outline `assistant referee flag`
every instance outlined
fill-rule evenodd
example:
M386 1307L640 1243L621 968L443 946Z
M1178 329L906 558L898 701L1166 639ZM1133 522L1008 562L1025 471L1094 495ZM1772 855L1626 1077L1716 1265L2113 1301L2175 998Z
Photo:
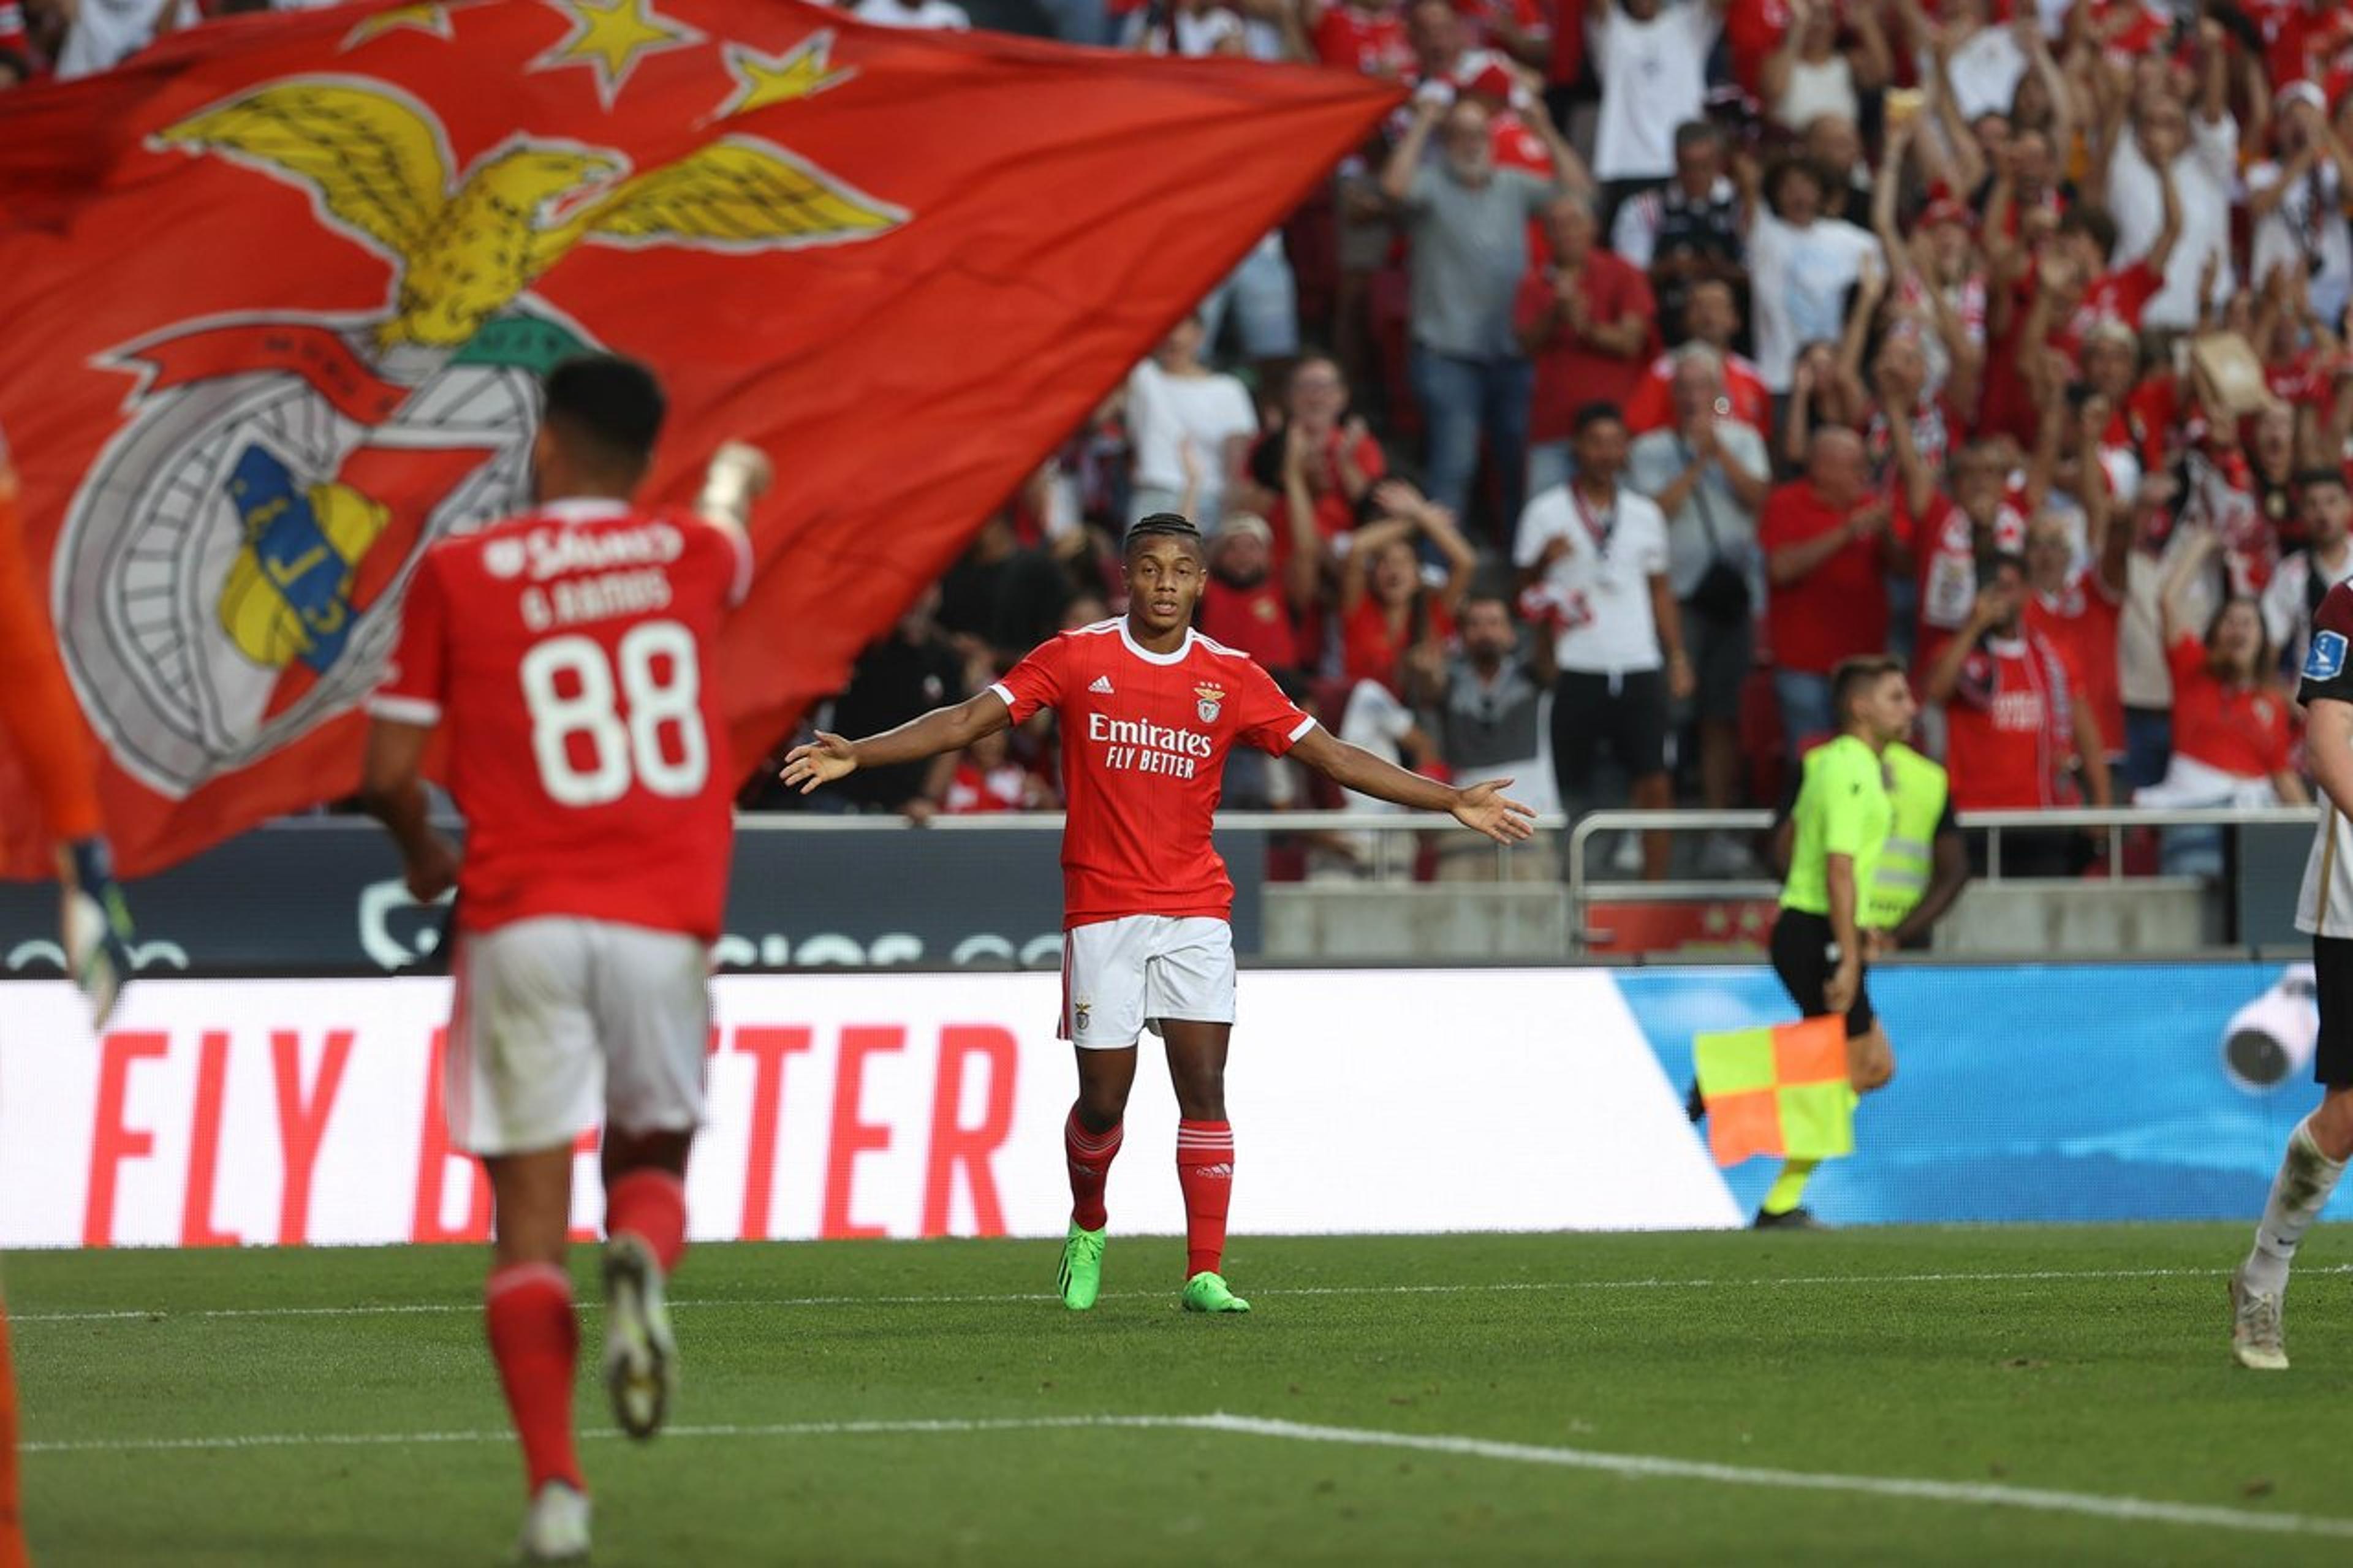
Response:
M1720 1166L1728 1167L1759 1155L1804 1160L1831 1159L1852 1152L1854 1097L1850 1081L1844 1020L1832 1016L1777 1026L1695 1035L1694 1059L1699 1085L1707 1108L1711 1154Z

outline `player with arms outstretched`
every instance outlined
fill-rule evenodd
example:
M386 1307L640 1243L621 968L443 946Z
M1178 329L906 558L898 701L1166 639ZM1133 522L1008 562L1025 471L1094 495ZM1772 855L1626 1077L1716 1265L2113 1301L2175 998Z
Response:
M1335 739L1297 709L1253 660L1191 629L1205 575L1202 537L1184 517L1159 512L1136 523L1124 547L1130 614L1063 634L1037 648L982 695L857 742L825 733L789 753L784 780L806 792L864 766L884 766L954 751L1050 708L1060 721L1068 813L1061 856L1065 879L1064 998L1059 1034L1074 1044L1080 1091L1063 1129L1073 1206L1059 1283L1067 1308L1087 1310L1098 1297L1106 1230L1105 1188L1146 1026L1163 1037L1179 1114L1176 1168L1187 1214L1187 1310L1248 1311L1220 1274L1235 1156L1222 1088L1237 984L1229 920L1233 889L1210 837L1226 756L1237 743L1298 758L1348 789L1410 807L1444 813L1504 844L1530 835L1529 808L1501 795L1508 779L1459 790L1416 774Z
M411 893L428 901L457 886L455 1001L444 1068L445 1107L452 1144L482 1158L494 1192L494 1258L484 1297L489 1342L522 1448L531 1499L520 1548L529 1561L586 1556L589 1510L571 1423L578 1331L565 1261L575 1140L604 1124L606 1380L620 1426L640 1439L659 1429L676 1373L663 1289L686 1244L684 1166L702 1111L710 945L718 934L732 848L732 774L721 711L709 678L723 617L749 590L752 562L742 515L767 476L758 453L729 446L714 460L702 515L635 508L666 406L652 375L629 361L592 355L554 368L533 453L535 510L427 549L408 586L392 670L372 700L364 799L401 847ZM448 786L469 824L463 860L428 824L420 774L436 731L447 739Z
M2353 585L2338 584L2317 605L2297 696L2306 714L2306 743L2309 765L2323 795L2323 807L2300 894L2296 926L2313 938L2318 1022L2314 1067L2324 1097L2292 1132L2248 1257L2230 1279L2233 1356L2242 1366L2263 1371L2287 1370L2282 1309L2293 1258L2304 1233L2326 1205L2353 1157Z
M90 997L95 1025L103 1026L130 972L131 920L112 871L84 731L21 540L17 480L4 441L0 441L0 726L41 804L48 837L58 846L58 863L64 891L61 945L70 975ZM30 1561L21 1523L16 1451L16 1405L5 1309L0 1307L0 1568L24 1568Z

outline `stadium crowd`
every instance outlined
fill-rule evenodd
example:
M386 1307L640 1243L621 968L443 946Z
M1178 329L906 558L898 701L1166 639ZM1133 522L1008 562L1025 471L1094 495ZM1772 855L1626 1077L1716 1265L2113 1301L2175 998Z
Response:
M1236 268L985 526L946 578L864 656L825 723L862 734L983 687L1043 636L1123 610L1115 542L1134 518L1173 509L1210 536L1201 631L1255 656L1343 737L1461 781L1509 773L1540 808L1771 803L1796 752L1830 729L1829 673L1847 657L1891 650L1908 661L1960 810L2121 801L2190 805L2306 799L2284 677L2306 660L2320 595L2353 573L2353 364L2345 320L2353 285L2353 11L2334 0L1155 0L1137 9L864 0L859 16L904 26L1005 25L1182 57L1248 55L1398 79L1412 95L1371 141ZM27 0L0 6L0 77L102 68L165 28L259 0ZM963 757L851 778L838 805L913 815L1052 806L1052 737L1028 730ZM1228 781L1231 805L1326 805L1293 769L1251 755ZM1365 876L1379 860L1355 834L1318 843L1315 870ZM1741 871L1750 847L1726 837L1706 843L1703 869ZM1621 847L1624 869L1667 873L1662 840Z

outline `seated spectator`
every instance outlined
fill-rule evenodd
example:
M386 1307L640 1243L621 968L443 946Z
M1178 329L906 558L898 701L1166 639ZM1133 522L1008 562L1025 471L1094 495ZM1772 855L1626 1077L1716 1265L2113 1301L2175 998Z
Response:
M1417 721L1414 710L1391 685L1377 679L1356 681L1349 689L1336 732L1338 738L1396 764L1418 772L1435 772L1440 759L1437 745ZM1419 835L1409 832L1368 830L1324 833L1310 839L1307 876L1310 881L1414 880ZM1352 791L1342 791L1338 810L1363 816L1405 817L1407 808Z
M961 752L946 754L954 767L940 809L940 815L966 816L1006 812L1054 810L1058 803L1044 780L1022 766L1012 755L1008 731L999 731L979 738Z
M1424 644L1444 645L1453 636L1454 619L1476 563L1476 554L1456 527L1452 515L1401 481L1389 480L1378 487L1375 498L1383 516L1356 532L1343 559L1338 603L1343 638L1344 673L1350 682L1377 681L1401 694L1405 690L1407 657ZM1446 561L1443 576L1436 586L1425 582L1418 544L1425 542Z
M2348 231L2345 199L2353 187L2353 153L2341 143L2327 118L2327 100L2319 88L2309 80L2291 80L2279 88L2277 101L2277 155L2247 171L2248 215L2255 221L2249 276L2262 285L2282 268L2306 279L2310 309L2326 323L2340 322L2353 289L2353 232Z
M1699 773L1704 805L1717 811L1739 805L1739 727L1743 693L1755 659L1754 620L1763 591L1756 521L1770 488L1770 468L1762 435L1730 416L1715 351L1694 342L1674 352L1673 426L1641 436L1630 449L1629 483L1656 502L1668 521L1671 578L1694 670L1694 691L1677 731L1695 736ZM1715 834L1705 851L1704 869L1731 874L1745 868L1747 858L1734 839Z
M1617 206L1634 193L1664 184L1677 169L1672 139L1676 127L1703 117L1707 91L1706 65L1723 25L1723 0L1589 0L1588 41L1601 95L1594 143L1594 175L1601 184L1607 207L1603 222L1613 220Z
M1772 426L1772 399L1755 363L1731 349L1741 325L1733 288L1722 281L1705 280L1692 285L1686 296L1678 347L1704 346L1713 351L1722 370L1728 416L1764 434ZM1637 385L1625 413L1630 431L1640 436L1673 422L1672 381L1676 360L1672 353L1657 356Z
M1547 214L1554 258L1549 267L1523 279L1514 309L1514 333L1534 367L1526 491L1532 497L1566 481L1570 467L1569 438L1577 408L1595 400L1622 405L1637 385L1655 343L1656 302L1642 271L1599 246L1595 213L1586 198L1569 194L1556 200Z
M1930 665L1924 685L1925 700L1946 706L1952 796L1957 810L2045 809L2088 801L2102 807L2112 803L2102 741L2087 707L2076 701L2064 658L2050 641L2025 623L2026 573L2018 555L1989 556L1980 568L1980 587L1968 621ZM2063 835L2031 846L2004 836L2004 868L2021 874L2066 874L2081 868L2081 837Z
M1553 755L1561 804L1572 813L1589 807L1594 769L1605 746L1631 782L1630 801L1639 809L1662 809L1672 804L1665 746L1672 702L1689 699L1694 680L1670 578L1670 550L1664 516L1651 500L1620 484L1629 451L1623 420L1613 406L1594 404L1580 411L1575 425L1576 474L1569 483L1534 498L1521 518L1514 554L1525 591L1522 604L1554 635L1557 676L1552 721ZM1641 864L1649 880L1665 878L1672 847L1667 833L1644 835Z
M1543 815L1559 810L1546 728L1554 674L1551 646L1540 632L1523 653L1509 604L1499 595L1473 594L1462 605L1459 651L1448 662L1434 706L1439 755L1458 788L1500 778L1511 780L1513 795ZM1440 835L1436 875L1439 880L1549 880L1559 875L1557 847L1546 832L1505 856L1465 835Z
M1788 754L1835 728L1830 693L1830 675L1844 659L1884 650L1889 632L1890 507L1886 499L1868 494L1862 438L1848 428L1817 430L1810 438L1805 478L1772 490L1763 509L1758 541L1766 560L1767 626L1775 687Z
M1690 121L1676 128L1673 149L1675 174L1668 183L1620 204L1610 232L1610 248L1633 266L1648 270L1662 321L1679 322L1687 315L1691 291L1704 282L1731 283L1744 279L1744 232L1739 189L1725 172L1725 139L1720 128L1706 121ZM1729 347L1729 337L1716 347Z
M1868 231L1844 220L1821 216L1831 178L1810 162L1799 160L1778 164L1759 192L1750 186L1747 252L1753 284L1751 298L1757 363L1767 388L1778 394L1790 391L1799 347L1808 342L1837 342L1844 326L1847 292L1859 279L1865 258L1876 253L1876 242Z
M1189 316L1178 323L1152 357L1137 366L1127 380L1127 419L1134 453L1128 521L1165 510L1189 517L1205 531L1215 531L1226 490L1258 429L1257 413L1246 387L1235 377L1212 371L1200 358L1205 337L1199 317Z
M2273 645L2284 651L2280 668L2291 671L2302 668L2309 642L2313 615L2328 589L2353 577L2353 542L2348 542L2348 525L2353 525L2353 501L2342 467L2308 469L2296 478L2298 505L2308 543L2284 557L2262 593L2262 605L2265 632Z
M1547 207L1559 188L1524 172L1495 166L1488 112L1469 100L1441 109L1431 100L1418 100L1412 126L1392 153L1382 175L1382 190L1403 214L1411 248L1409 325L1412 380L1428 431L1427 488L1432 499L1456 517L1466 515L1483 435L1509 516L1514 515L1524 485L1531 370L1512 332L1512 310L1527 267L1526 222ZM1554 153L1560 186L1582 186L1583 168L1543 115L1536 123ZM1423 153L1443 118L1441 154L1426 161Z

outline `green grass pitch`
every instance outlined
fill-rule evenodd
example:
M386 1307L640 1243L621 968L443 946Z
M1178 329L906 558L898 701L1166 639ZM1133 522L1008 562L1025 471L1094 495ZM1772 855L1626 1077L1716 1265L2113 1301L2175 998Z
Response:
M2223 1283L2244 1226L1753 1234L1237 1239L1228 1272L1258 1310L1247 1319L1187 1319L1175 1310L1182 1248L1173 1239L1113 1237L1100 1308L1076 1316L1049 1299L1054 1245L998 1242L707 1247L692 1252L673 1288L686 1375L671 1433L642 1448L616 1437L592 1376L599 1316L586 1312L580 1404L601 1564L1691 1562L2344 1563L2353 1553L2353 1485L2343 1413L2353 1384L2353 1280L2341 1240L2316 1232L2289 1300L2290 1374L2263 1377L2230 1363ZM25 1413L26 1510L37 1560L52 1567L487 1563L504 1560L522 1511L521 1477L480 1337L478 1251L444 1249L19 1254L5 1261Z

